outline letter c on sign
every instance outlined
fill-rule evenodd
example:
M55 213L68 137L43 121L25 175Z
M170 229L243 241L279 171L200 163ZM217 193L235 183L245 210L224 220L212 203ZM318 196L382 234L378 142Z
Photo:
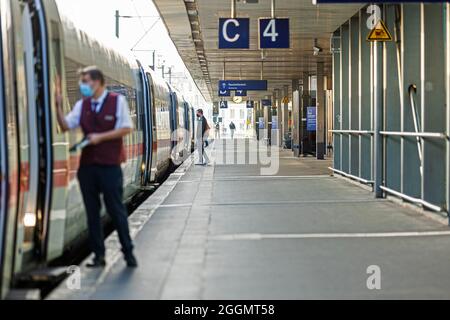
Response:
M224 39L228 42L236 42L240 37L240 35L238 34L231 38L228 35L227 30L229 23L232 23L236 26L234 27L239 27L239 21L235 19L227 19L223 25L222 32Z

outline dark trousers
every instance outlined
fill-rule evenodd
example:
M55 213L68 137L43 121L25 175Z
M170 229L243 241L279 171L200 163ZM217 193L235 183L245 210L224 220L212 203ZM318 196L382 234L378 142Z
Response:
M97 257L105 257L105 249L103 232L100 215L101 205L100 194L102 194L106 209L111 218L118 233L124 254L126 255L131 253L133 249L132 241L129 232L126 207L123 203L123 178L122 171L120 166L85 165L79 168L78 173L78 177L88 219L89 236L91 248Z

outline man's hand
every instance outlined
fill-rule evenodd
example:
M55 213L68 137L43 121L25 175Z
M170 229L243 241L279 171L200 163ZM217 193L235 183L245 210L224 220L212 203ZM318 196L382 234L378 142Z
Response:
M97 145L103 142L103 135L98 133L91 133L93 134L89 134L87 137L90 143L90 145Z
M87 137L90 142L90 145L97 145L104 142L117 139L120 139L124 137L132 132L132 129L128 128L121 128L119 129L114 129L114 130L101 133L93 133L88 135Z
M63 103L62 90L61 83L61 79L59 75L56 75L55 82L55 90L54 95L55 99L55 103L57 118L58 123L63 132L67 131L70 129L69 128L66 121L65 120L64 114L62 109Z

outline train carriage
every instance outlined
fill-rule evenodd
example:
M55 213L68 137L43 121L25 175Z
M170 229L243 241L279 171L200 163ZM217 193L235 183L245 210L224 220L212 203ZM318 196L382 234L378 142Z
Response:
M127 160L122 167L124 174L124 201L129 201L148 185L163 178L171 164L171 133L187 121L184 112L171 112L184 104L181 95L174 100L174 91L150 69L144 67L132 57L106 46L79 29L69 18L70 14L62 11L58 4L61 0L30 0L24 1L0 0L0 189L0 298L5 297L9 288L19 276L38 267L44 267L70 250L87 236L87 225L79 187L76 178L80 153L70 153L69 148L83 138L81 131L63 133L57 125L55 108L55 94L61 92L64 101L63 110L68 113L80 97L78 90L78 69L94 64L103 70L109 90L124 95L129 103L134 130L124 141Z

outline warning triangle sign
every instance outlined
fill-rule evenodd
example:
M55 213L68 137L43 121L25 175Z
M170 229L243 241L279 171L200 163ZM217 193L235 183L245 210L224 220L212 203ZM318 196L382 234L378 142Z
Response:
M392 37L384 22L380 19L373 29L372 29L367 38L368 41L392 41Z

